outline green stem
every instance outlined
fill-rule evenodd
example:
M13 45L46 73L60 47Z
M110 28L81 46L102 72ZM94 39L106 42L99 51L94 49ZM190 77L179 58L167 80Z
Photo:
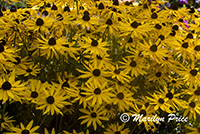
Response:
M134 127L131 131L130 134L132 134L135 130L138 125L137 121Z
M43 118L39 126L41 126L44 122L47 116L47 113Z
M143 131L145 127L144 127L137 133L139 134Z
M7 104L6 101L3 106L2 116L1 121L2 122L6 108Z
M62 130L62 122L63 118L62 115L59 123L59 125L58 129L59 127L58 132L61 130Z
M79 15L78 2L79 1L75 0L76 2L76 6L78 16Z

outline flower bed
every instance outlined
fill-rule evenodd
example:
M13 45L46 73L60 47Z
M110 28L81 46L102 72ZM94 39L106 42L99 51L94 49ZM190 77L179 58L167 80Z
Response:
M200 112L200 82L199 63L200 59L199 18L199 12L191 6L184 6L180 9L175 3L168 7L164 6L167 2L158 0L149 1L147 0L135 2L128 1L124 2L105 0L82 0L50 1L30 0L25 2L26 8L17 8L14 4L8 9L4 6L0 7L0 87L0 133L11 134L49 134L47 133L82 134L102 134L100 133L111 134L154 133L200 133L200 126L199 122ZM139 115L136 120L134 115Z

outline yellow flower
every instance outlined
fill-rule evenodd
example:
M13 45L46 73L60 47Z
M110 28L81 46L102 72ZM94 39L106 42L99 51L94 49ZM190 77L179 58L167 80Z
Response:
M46 113L53 115L55 114L53 113L58 113L62 115L64 114L61 111L62 107L63 109L65 105L69 105L72 103L67 102L66 99L70 98L67 96L62 92L61 91L61 86L57 85L59 84L54 83L48 87L48 88L42 91L45 93L41 95L41 97L40 101L37 102L38 106L37 109L39 109L43 110L43 114L48 114Z
M112 88L108 87L108 86L107 82L104 82L101 86L99 83L97 84L96 85L90 82L88 83L86 83L86 87L81 89L87 91L84 93L86 96L86 101L91 101L91 106L94 106L96 103L96 106L100 106L102 103L107 102L107 103L110 102L112 97L114 97L113 93L111 92Z
M0 77L0 100L3 100L5 103L7 100L11 100L20 101L22 98L19 96L23 93L22 91L26 89L25 85L23 82L22 84L20 80L16 81L15 80L15 72L12 72L9 76L9 78L7 79L3 77Z
M36 132L35 132L39 127L40 126L36 126L32 128L33 124L33 120L31 121L30 121L28 125L25 127L21 122L20 124L20 128L16 127L11 127L11 130L14 132L9 132L6 134L28 134L26 133L33 134L40 134Z
M130 132L129 128L125 128L125 124L119 125L118 121L116 124L110 124L108 127L108 129L107 127L104 133L105 134L114 134L112 133L117 134L129 134Z
M107 44L107 42L102 42L102 39L96 40L98 39L94 39L83 37L81 38L83 38L85 42L81 43L81 46L80 47L85 50L84 51L83 53L85 54L90 53L88 54L93 54L102 55L107 54L107 52L108 48L106 48Z
M104 128L104 126L101 121L102 120L106 121L107 120L109 119L106 117L104 117L102 110L102 109L97 108L97 107L96 105L93 109L89 108L89 110L84 109L80 109L81 112L87 115L80 116L79 119L85 119L80 123L83 124L87 123L87 127L91 126L92 125L95 131L97 128L97 124L102 127Z

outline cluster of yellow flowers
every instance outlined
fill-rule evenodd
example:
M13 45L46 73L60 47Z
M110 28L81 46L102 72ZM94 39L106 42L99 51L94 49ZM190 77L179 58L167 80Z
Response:
M182 8L173 7L169 8L163 5L166 1L154 0L142 0L138 4L127 1L122 3L117 0L29 0L26 3L28 8L18 8L14 5L7 9L3 6L0 7L0 99L1 103L0 118L0 132L4 132L10 134L28 134L47 133L84 134L94 133L117 134L128 134L133 132L137 133L137 128L128 127L119 120L119 113L126 112L130 114L142 114L146 116L163 113L171 113L178 112L184 116L188 116L191 121L200 119L200 75L199 71L200 53L200 15L197 10L189 6ZM28 122L22 120L20 127L16 120L20 117L11 116L9 109L9 105L13 105L17 108L27 106L30 108L29 114ZM144 128L143 132L154 133L159 127L153 122L147 122L145 123L135 124ZM185 126L195 134L200 133L200 129L196 123L192 126ZM52 122L54 117L59 121L52 127L43 124L47 118ZM23 123L29 124L25 127ZM50 133L46 128L52 130ZM64 116L69 120L64 120Z

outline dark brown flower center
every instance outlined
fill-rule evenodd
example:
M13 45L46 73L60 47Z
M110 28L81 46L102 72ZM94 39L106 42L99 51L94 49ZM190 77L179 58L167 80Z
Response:
M148 9L148 8L147 4L144 4L143 7L144 9Z
M49 98L48 96L46 100L48 104L52 104L56 101L55 100L53 96L49 96Z
M151 16L152 19L157 19L158 17L157 13L154 12Z
M95 94L97 95L101 94L101 89L100 88L96 88L94 91Z
M161 77L162 73L161 72L157 72L156 75L156 77Z
M184 42L182 45L183 48L188 48L188 42Z
M21 134L30 134L29 130L23 129L25 130L21 131Z
M121 134L121 132L119 131L115 131L114 134Z
M121 100L124 98L124 94L121 92L117 94L117 98Z
M150 49L152 52L156 52L157 50L157 46L156 45L152 45L150 48Z
M89 21L90 19L89 15L86 15L86 14L81 18L85 21Z
M139 25L140 27L141 23L137 23L137 21L135 21L131 23L131 27L132 27L136 29Z
M98 5L98 9L104 9L104 4L102 2Z
M174 30L178 30L179 29L178 25L175 25L171 28Z
M132 60L130 64L131 67L136 67L137 65L136 61Z
M200 93L200 89L196 89L198 90L195 90L194 94L195 92L195 95L198 95L199 97Z
M106 22L107 25L112 25L113 24L111 19L108 19Z
M100 76L101 73L99 69L95 69L94 71L93 69L93 75L96 76Z
M113 5L117 5L118 6L119 5L119 1L117 0L113 0Z
M196 51L200 51L200 45L196 45L198 46L195 46L194 50Z
M189 102L189 106L193 108L196 106L195 102L191 102L190 104Z
M46 10L41 13L45 16L49 15L48 14L48 10L47 12Z
M54 39L53 37L49 39L48 44L51 46L56 45L56 42L55 37Z
M91 45L94 47L98 46L98 41L93 39L92 40Z
M4 90L10 90L12 88L12 84L11 86L10 82L7 81L3 83L1 88Z
M6 46L4 45L6 45L6 41L3 39L0 40L0 45Z
M141 116L142 114L144 118L147 114L145 110L143 109L142 110L141 109L139 113Z
M92 112L91 115L92 118L96 118L97 116L98 115L94 112Z
M34 90L31 94L32 99L33 98L37 98L38 97L38 93L35 91Z
M17 8L14 4L12 7L11 5L10 11L12 12L16 12L17 10Z
M170 81L175 84L177 82L174 80Z
M192 33L188 33L186 37L186 38L193 39L193 34Z
M180 19L177 21L182 22L183 22L183 19Z
M119 69L115 69L114 72L116 74L120 74L120 70Z
M39 17L36 21L36 25L38 26L42 26L44 23L44 21L40 18Z
M172 99L173 98L173 94L170 92L169 91L166 95L167 98Z
M110 104L106 104L105 107L107 110L111 110L111 105Z
M164 104L164 99L160 98L159 98L158 102L161 104Z
M198 72L196 69L192 69L190 72L191 75L196 76Z
M0 44L0 52L4 52L4 46Z
M165 38L165 36L163 35L161 35L157 38L161 38L159 39L164 40Z
M155 27L157 29L161 29L163 27L159 24L156 24Z

